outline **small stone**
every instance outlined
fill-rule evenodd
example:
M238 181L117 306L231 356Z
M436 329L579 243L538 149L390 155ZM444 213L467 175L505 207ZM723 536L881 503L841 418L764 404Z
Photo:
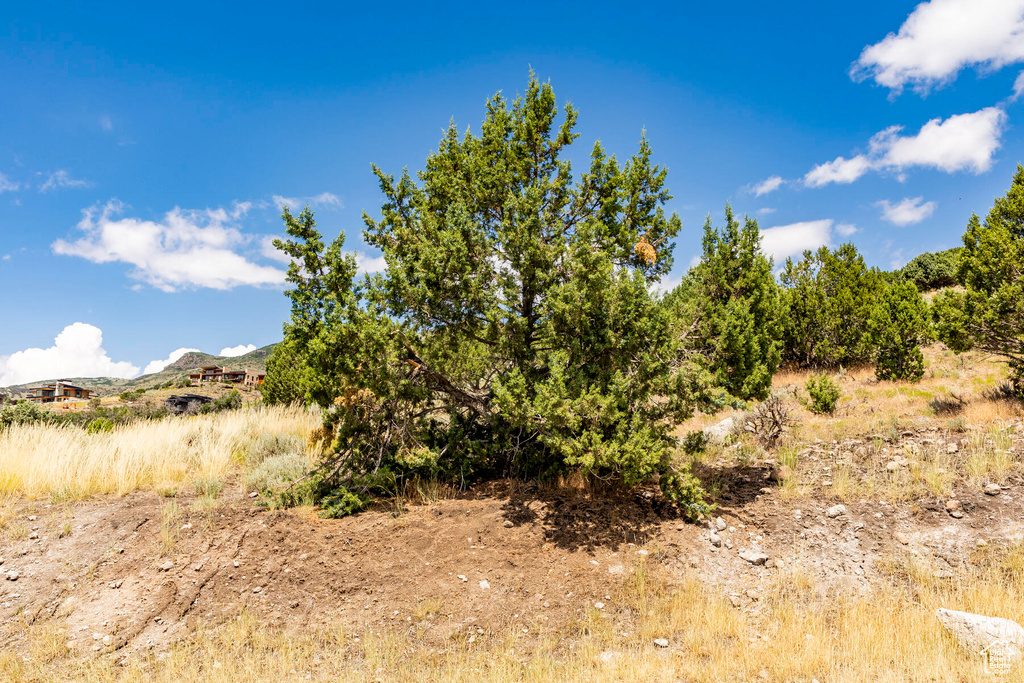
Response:
M718 531L722 531L726 529L727 525L724 519L720 515L715 522L715 526Z
M761 596L757 591L753 590L747 590L745 593L746 596L753 601L759 601Z
M949 513L953 518L960 519L964 516L964 513L960 510L958 509L953 511Z
M599 610L603 610L605 606L606 605L602 602L596 602L594 606L595 606L595 608Z
M660 648L667 648L669 645L669 640L662 638L658 638L653 641L654 645Z
M946 502L945 506L946 512L952 513L960 509L961 505L960 501L956 499L951 499Z
M844 505L838 504L827 509L826 516L830 518L835 518L840 516L846 513L846 509Z
M15 570L10 570L12 571L7 572L6 577L5 575L6 580L13 581L17 581L20 576L19 572Z
M28 539L33 540L40 538L38 532L34 531L32 531L29 535Z
M722 547L722 540L716 533L711 533L709 537L711 544L715 547Z
M641 549L637 551L637 554L643 556L647 556L650 552L645 549Z
M903 545L909 545L909 539L904 533L900 532L896 532L893 537L899 543Z
M259 496L258 492L254 491L252 492L250 492L249 495L250 498L255 498Z
M949 454L956 454L959 450L959 446L956 442L952 442L947 445L946 452Z
M756 566L763 565L768 560L768 556L762 552L757 550L749 550L740 553L740 557L746 561Z
M729 598L730 602L734 608L741 608L742 602L737 595L730 595Z
M468 580L468 578L464 575L457 575L457 577L460 581L465 582L469 581Z
M887 471L894 472L900 469L900 464L896 461L889 461L886 466Z
M104 635L102 639L103 646L107 646L111 645L112 641L112 637L109 635Z
M241 565L240 564L237 560L233 562L233 567L237 568Z
M173 561L168 560L160 565L159 568L160 571L168 571L174 567Z
M252 591L254 594L258 594L262 592L263 588L260 586L258 586L252 589L254 590Z
M993 496L999 495L1001 492L1001 488L998 484L992 483L988 483L984 488L984 492L986 495Z
M514 524L511 520L506 519L503 523L504 528L511 528L515 525Z
M479 582L479 586L481 590L488 590L490 587L490 583L486 580L482 580Z

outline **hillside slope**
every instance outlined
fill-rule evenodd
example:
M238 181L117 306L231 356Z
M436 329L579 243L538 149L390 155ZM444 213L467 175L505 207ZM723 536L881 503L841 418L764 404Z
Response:
M170 381L176 381L185 377L192 371L202 366L213 365L233 369L265 372L267 358L277 344L271 344L242 355L234 357L216 356L200 352L187 353L161 371L130 379L103 377L96 378L64 377L12 386L1 389L3 393L14 398L21 398L27 395L29 388L57 379L68 380L76 385L96 392L99 397L114 395L130 389L155 387Z

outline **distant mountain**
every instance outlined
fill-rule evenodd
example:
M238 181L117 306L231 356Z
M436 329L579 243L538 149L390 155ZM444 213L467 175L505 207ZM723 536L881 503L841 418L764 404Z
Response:
M278 344L272 344L236 357L216 356L199 352L189 352L160 371L132 379L104 377L96 378L74 378L64 377L1 388L0 393L16 398L22 398L28 394L27 389L58 379L68 380L73 384L96 392L99 397L119 394L126 390L140 388L151 388L184 378L199 367L213 365L233 370L250 370L265 373L267 357Z

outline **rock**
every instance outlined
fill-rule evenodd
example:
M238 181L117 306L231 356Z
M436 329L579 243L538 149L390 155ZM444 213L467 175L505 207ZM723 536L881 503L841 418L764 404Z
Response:
M506 519L503 523L504 528L511 528L515 525L514 524L511 520Z
M35 540L39 538L39 536L38 532L34 531L30 533L28 538L31 540Z
M160 565L158 568L161 571L168 571L174 567L173 561L168 560Z
M250 492L249 495L250 498L255 498L259 496L258 492L254 491L252 492Z
M959 445L955 442L951 442L947 445L946 452L949 454L956 454L959 450Z
M748 590L744 593L750 600L755 601L759 601L761 597L757 591L753 590Z
M959 500L955 499L951 499L946 502L945 507L946 511L950 513L961 509L961 504Z
M711 544L715 547L722 547L722 540L716 533L712 532L709 537Z
M940 608L935 614L943 626L958 642L963 648L980 655L988 648L999 648L998 654L1009 659L1008 664L1019 660L1024 652L1024 629L1017 623L1009 619L985 616Z
M11 581L17 581L20 577L19 571L14 570L10 570L5 576L6 580Z
M894 535L894 539L899 543L903 545L909 545L909 539L904 533L900 532L896 532Z
M596 602L594 606L595 606L595 608L599 610L603 610L605 606L603 602Z
M654 645L660 648L667 648L669 645L669 640L662 638L658 638L653 640Z
M901 465L896 461L889 461L886 466L887 471L894 472L900 469Z
M846 509L844 505L838 504L827 509L826 516L833 519L838 517L846 513Z
M719 444L724 443L727 437L732 434L735 428L735 422L733 418L729 417L714 425L704 428L703 433L709 442Z
M103 646L107 646L111 645L112 641L112 637L109 635L104 635L102 639Z
M260 586L258 586L252 589L254 590L252 591L254 594L258 594L262 592L263 588Z
M734 595L729 595L729 599L733 607L738 609L742 606L742 602L739 597L740 596Z
M460 575L462 574L456 576L462 582L467 582L468 580L468 578L464 575Z
M984 488L984 494L991 496L999 495L1001 492L1001 488L998 484L992 483L988 483Z
M727 525L724 519L720 515L715 522L715 526L718 531L722 531L726 529Z
M749 550L740 553L740 557L746 561L756 566L763 565L768 560L768 556L759 550Z
M486 580L483 580L479 581L479 586L481 590L487 590L491 587L490 586L489 582Z

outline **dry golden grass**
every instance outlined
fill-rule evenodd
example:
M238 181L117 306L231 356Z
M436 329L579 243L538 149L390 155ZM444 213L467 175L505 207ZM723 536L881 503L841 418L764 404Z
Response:
M566 631L546 630L541 623L510 622L506 628L479 636L456 635L439 644L422 641L422 623L407 631L350 633L329 624L303 632L286 632L263 624L246 612L218 627L200 625L192 637L174 646L166 656L80 658L71 654L53 621L29 627L30 657L0 652L0 676L17 681L233 681L299 680L492 682L531 681L737 681L742 680L859 682L868 681L911 681L948 682L984 679L983 664L978 656L962 651L939 625L933 613L940 606L1024 620L1024 554L1020 546L979 556L975 570L965 570L952 580L936 580L928 570L907 560L893 560L889 578L866 597L825 592L796 567L779 573L761 598L762 613L753 615L732 608L713 587L689 578L671 586L641 562L614 597L616 612L591 609ZM430 618L433 605L424 601L416 620ZM654 647L653 638L668 639L668 649ZM1003 680L1019 680L1024 668L1019 667Z
M34 498L48 496L60 500L70 500L103 493L125 494L139 488L158 487L169 493L198 478L219 479L245 457L246 447L264 435L292 435L303 444L320 422L319 416L299 408L285 407L260 407L185 418L176 417L155 421L144 421L93 434L74 426L13 426L0 434L0 495L20 495Z

